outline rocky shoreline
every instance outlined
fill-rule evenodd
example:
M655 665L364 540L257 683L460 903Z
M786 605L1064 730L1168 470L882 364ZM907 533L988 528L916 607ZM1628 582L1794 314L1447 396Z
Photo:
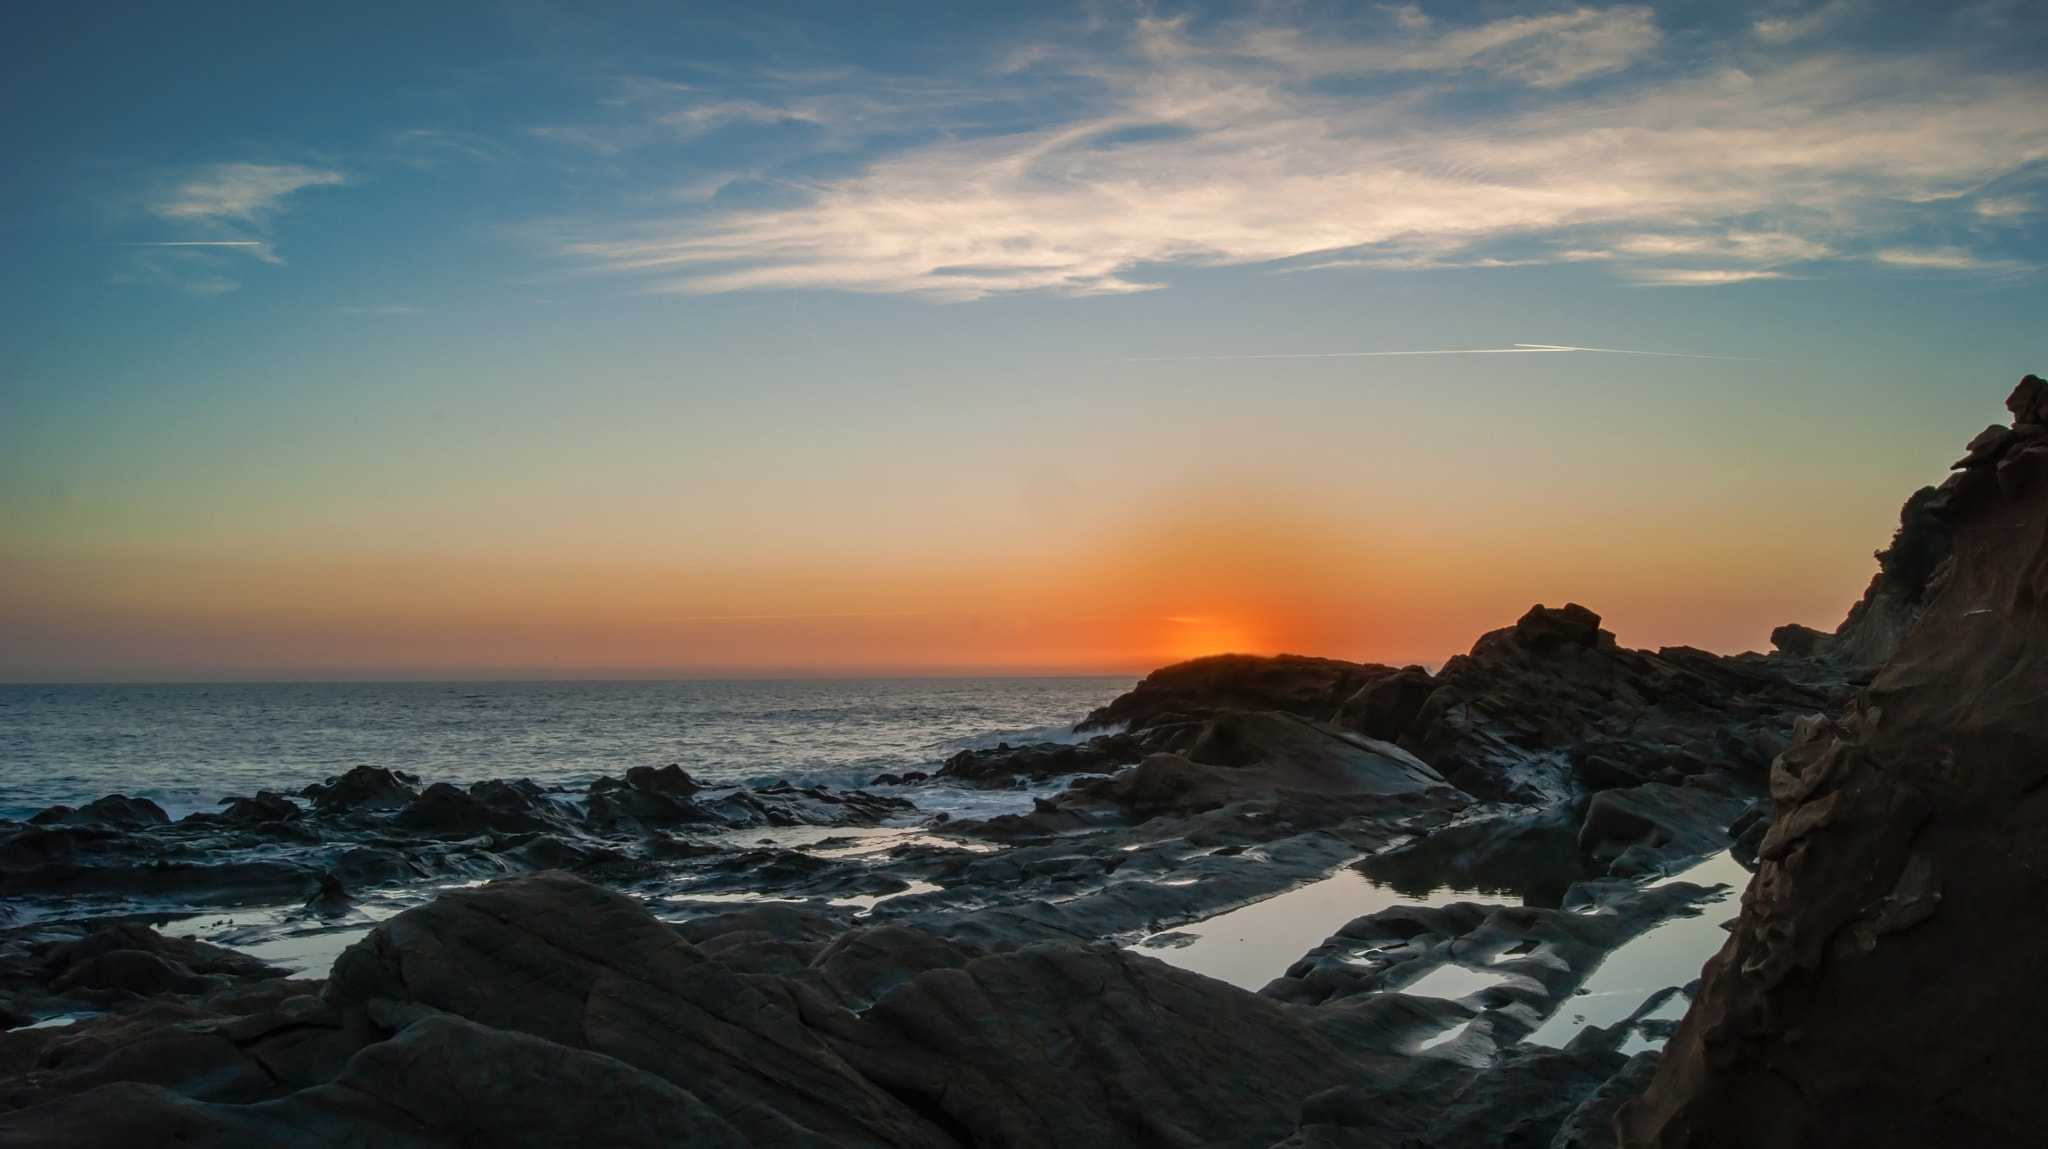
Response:
M637 768L574 792L510 779L459 787L367 765L291 796L265 791L174 822L150 802L114 796L0 828L0 1145L405 1145L1318 1146L1615 1145L1617 1111L1631 1144L1818 1144L1832 1028L1872 986L1831 969L1843 928L1881 956L1933 914L1925 873L1951 872L1940 841L1884 821L1916 802L1956 834L1991 816L2029 843L2040 834L2019 765L1972 800L1926 798L1946 777L1899 782L1880 764L1934 746L2016 764L2043 744L2016 702L1980 731L1971 699L2040 694L2033 615L1984 640L1974 609L2031 612L2048 509L2038 489L2042 385L2031 377L2014 399L2015 429L1981 435L1950 485L1913 496L1870 590L1835 634L1781 627L1771 656L1622 648L1584 606L1537 607L1436 671L1301 657L1218 656L1162 669L1079 725L1091 740L961 752L929 778L889 776L860 791L780 785L710 792L678 768ZM1169 965L1176 929L1351 871L1397 891L1470 891L1354 916L1253 988ZM1723 955L1651 992L1631 1014L1554 1046L1529 1042L1629 940L1683 919L1730 913L1728 886L1672 879L1723 852L1760 871ZM349 943L313 979L184 934L196 915L262 917L254 935ZM1025 813L951 821L917 809L920 786L1019 787L1064 782ZM1796 1137L1751 1137L1765 1120L1731 1098L1805 1065ZM1886 874L1837 877L1847 848ZM1974 659L1994 649L2006 678L1985 678ZM2025 526L1994 536L1986 516Z

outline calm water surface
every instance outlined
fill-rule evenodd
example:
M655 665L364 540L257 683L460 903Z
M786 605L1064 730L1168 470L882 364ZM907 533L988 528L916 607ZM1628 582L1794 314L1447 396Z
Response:
M1133 678L1039 678L583 682L60 685L0 685L0 816L19 818L56 803L76 805L110 792L150 797L176 816L260 789L294 790L363 763L411 771L430 781L470 782L495 777L580 785L631 766L675 763L714 786L786 779L802 784L860 785L879 773L929 770L958 750L1003 741L1071 738L1071 724L1132 686Z

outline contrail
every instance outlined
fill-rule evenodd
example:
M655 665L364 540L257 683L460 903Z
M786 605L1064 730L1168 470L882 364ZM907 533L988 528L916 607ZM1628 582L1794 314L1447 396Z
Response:
M1537 354L1583 352L1657 356L1765 363L1789 363L1783 360L1632 350L1611 349L1556 345L1517 344L1508 348L1480 349L1450 349L1308 353L1273 353L1206 356L1168 356L1113 359L1104 362L1119 363L1252 360L1276 359L1386 357L1493 354Z
M1572 351L1688 358L1745 362L1786 364L1793 362L1784 360L1668 352L1527 344L1515 344L1516 349L1559 351Z
M130 242L109 244L109 246L263 246L265 241L155 241L151 242Z

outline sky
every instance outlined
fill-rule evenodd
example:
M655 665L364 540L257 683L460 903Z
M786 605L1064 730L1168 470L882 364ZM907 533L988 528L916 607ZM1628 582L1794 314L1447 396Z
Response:
M2033 2L1222 4L358 3L9 4L0 21L0 681L1125 672L1231 649L1435 665L1537 603L1589 605L1627 645L1763 650L1780 622L1832 628L1868 580L1907 493L1937 481L2023 373L2048 371L2048 9Z

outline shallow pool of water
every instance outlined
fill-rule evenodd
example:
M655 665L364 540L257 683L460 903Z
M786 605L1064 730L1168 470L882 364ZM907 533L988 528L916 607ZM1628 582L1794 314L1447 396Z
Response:
M1375 882L1347 866L1326 879L1137 942L1139 951L1174 965L1256 991L1283 974L1290 965L1355 918L1399 905L1439 906L1461 901L1487 900L1482 893L1444 889L1416 897Z
M174 936L186 936L236 950L304 977L325 978L339 954L374 929L377 924L413 906L419 905L448 890L482 884L475 881L446 885L369 893L338 915L319 916L298 905L211 912L170 918L157 926L160 932Z
M1454 1000L1515 980L1511 974L1478 970L1455 964L1443 964L1413 982L1400 988L1399 992L1414 996L1434 997Z
M1751 876L1725 851L1669 879L1705 886L1724 884L1730 888L1716 899L1702 904L1700 915L1670 919L1640 935L1613 951L1584 983L1580 994L1569 999L1526 1041L1553 1047L1563 1047L1588 1025L1609 1026L1629 1016L1659 990L1683 986L1699 977L1702 966L1726 941L1729 933L1720 926L1737 912L1737 899ZM1676 995L1652 1016L1682 1016L1685 999ZM1625 1052L1661 1047L1662 1041L1632 1036Z

